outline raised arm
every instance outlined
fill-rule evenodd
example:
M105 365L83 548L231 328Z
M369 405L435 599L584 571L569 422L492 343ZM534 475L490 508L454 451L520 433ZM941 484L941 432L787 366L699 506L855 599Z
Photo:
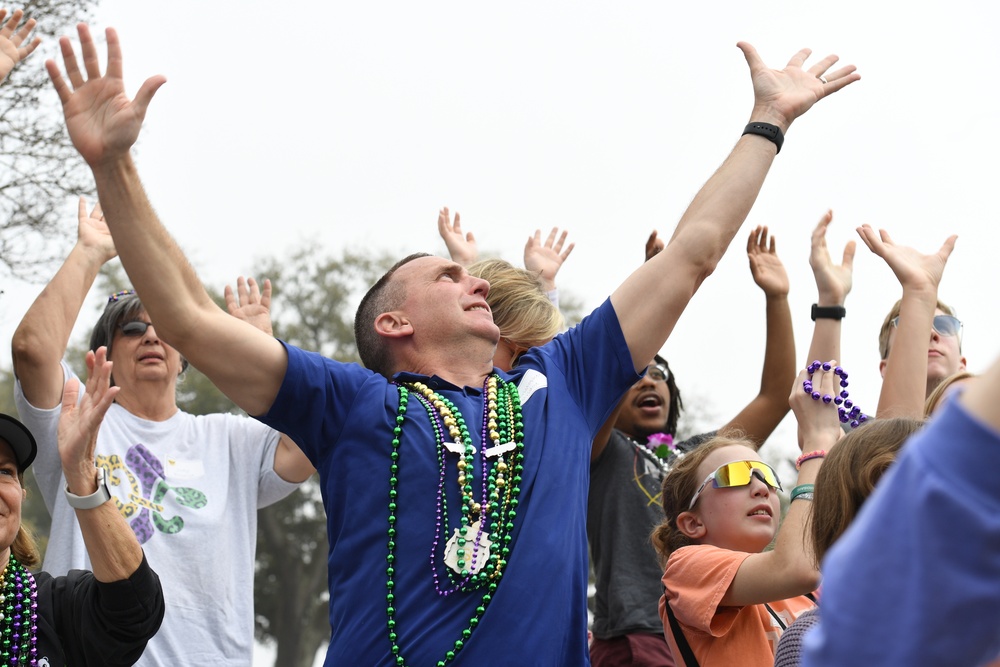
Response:
M744 134L726 160L698 193L683 216L666 248L637 270L613 294L611 298L628 343L636 371L643 368L663 344L689 301L704 279L712 273L753 205L777 151L777 142L755 134ZM808 69L802 68L811 52L806 48L794 55L783 70L768 69L752 46L742 41L739 45L750 69L755 99L750 121L756 128L765 125L784 134L793 122L817 102L860 78L853 66L843 67L820 79L839 59L830 55Z
M112 363L106 360L106 348L102 347L96 352L88 352L86 358L88 377L82 400L78 402L80 383L75 377L66 383L58 429L58 447L68 491L77 496L87 497L99 490L95 464L95 449L98 429L119 388L110 386ZM133 531L110 498L104 503L89 509L75 509L76 514L96 579L102 582L125 580L134 573L142 562L142 550Z
M856 250L856 242L850 241L845 245L841 265L835 265L831 259L826 239L826 233L833 218L833 210L828 210L820 220L812 234L809 261L817 287L817 308L844 307L853 284L853 262ZM839 317L814 317L814 333L807 358L807 363L817 359L830 358L841 359L841 347L842 321Z
M0 82L4 81L17 64L23 60L35 50L42 40L37 37L29 40L29 35L37 23L34 18L28 20L18 27L23 17L23 10L18 9L13 12L0 29ZM0 9L0 22L5 21L7 9Z
M892 346L884 363L884 377L877 410L877 417L908 417L921 420L927 391L928 342L937 303L938 287L948 259L958 236L950 236L935 254L924 255L911 248L896 245L884 229L877 233L867 224L857 229L859 234L871 251L882 258L897 277L903 289L898 325Z
M79 201L77 242L59 270L25 313L12 338L12 355L15 374L20 381L25 397L31 405L41 409L49 409L61 404L64 379L60 363L65 353L69 339L83 303L102 266L117 254L99 202L88 215L86 200L81 197Z
M439 211L438 226L439 233L446 245L452 260L466 267L474 263L478 257L478 247L472 232L463 235L460 222L460 215L456 211L453 224L451 220L449 209L445 207Z
M768 241L768 228L759 226L748 235L747 251L753 280L765 294L766 314L766 336L763 368L759 393L750 402L734 419L721 429L738 428L748 437L759 445L767 439L788 412L788 387L796 373L795 343L791 316L788 302L789 282L786 271L777 254L773 234Z
M65 78L54 60L45 63L62 104L67 126L73 144L92 169L105 216L123 264L159 334L208 377L224 393L250 414L264 414L272 405L287 367L287 355L279 341L228 315L212 301L175 241L161 224L144 191L129 150L137 138L150 100L166 79L158 75L146 80L133 100L126 95L122 75L122 54L116 31L107 29L107 73L101 75L95 44L86 25L78 25L84 69L80 69L69 38L59 39L66 73Z

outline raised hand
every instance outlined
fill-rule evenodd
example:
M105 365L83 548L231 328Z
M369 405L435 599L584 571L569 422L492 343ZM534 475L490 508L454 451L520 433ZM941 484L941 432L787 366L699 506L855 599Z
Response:
M653 230L647 240L645 246L645 261L649 261L653 257L660 253L665 247L665 242L658 235L657 231Z
M99 202L95 204L93 209L88 215L87 210L87 203L85 197L80 197L78 211L78 243L97 254L101 264L105 263L116 256L117 252Z
M19 62L23 60L35 50L42 40L38 36L28 42L28 37L36 24L35 18L29 19L18 28L18 25L23 17L23 10L17 8L11 15L0 29L0 81L4 80ZM0 23L6 18L7 9L0 9Z
M827 71L840 59L834 55L829 55L807 69L803 68L812 51L804 48L794 55L783 70L770 69L766 66L753 46L745 42L736 44L743 52L750 70L755 97L755 105L751 119L776 124L784 131L799 117L821 99L860 79L853 64L843 67L827 75Z
M908 247L896 245L886 230L880 230L877 234L870 225L866 224L856 229L870 250L885 261L896 276L904 290L932 289L936 292L944 271L947 261L955 246L957 235L950 236L936 253L926 255Z
M456 212L453 225L450 218L449 208L445 207L439 212L438 223L439 233L446 245L452 260L466 267L475 262L478 257L478 248L473 233L469 231L464 237L460 223L460 215Z
M107 349L102 346L96 352L88 351L86 357L88 375L82 399L78 400L80 392L80 381L74 377L68 380L64 389L62 407L58 427L58 449L64 472L71 488L95 488L95 451L97 432L104 417L120 388L110 386L112 362L107 359Z
M226 285L224 293L227 309L230 315L247 322L268 335L273 335L272 324L270 314L270 307L272 291L272 285L270 279L265 279L261 290L254 278L245 279L241 275L237 281L237 289L235 293L231 286Z
M524 251L524 265L526 270L539 274L547 292L556 289L555 278L561 266L576 245L571 243L563 249L568 232L563 230L560 235L558 227L553 227L544 243L542 243L540 230L536 230L534 234L528 238Z
M776 253L775 244L775 239L772 235L768 244L768 228L764 226L759 226L750 233L747 245L747 250L752 276L755 282L764 292L768 296L774 296L787 295L789 291L789 281L786 270Z
M101 75L96 48L87 26L81 23L78 29L85 72L81 72L70 39L65 36L59 40L68 82L63 77L55 60L46 60L46 68L62 103L67 127L74 146L92 168L126 155L137 138L150 101L157 90L167 80L159 74L146 80L133 100L126 95L122 78L123 62L117 33L112 27L106 30L108 60L106 74Z
M840 266L833 264L826 241L826 233L833 216L832 210L828 210L821 219L814 230L811 239L810 263L818 289L818 304L822 306L843 305L852 288L853 280L853 262L856 250L856 244L853 240L846 244Z
M832 359L828 364L831 370L827 371L820 366L812 376L805 369L800 372L794 382L789 397L789 404L796 418L798 430L798 444L803 453L830 448L838 441L843 434L836 404L831 401L839 391L839 379L833 370L838 364ZM811 382L813 391L819 394L819 399L814 399L812 393L806 393L803 384L807 381Z

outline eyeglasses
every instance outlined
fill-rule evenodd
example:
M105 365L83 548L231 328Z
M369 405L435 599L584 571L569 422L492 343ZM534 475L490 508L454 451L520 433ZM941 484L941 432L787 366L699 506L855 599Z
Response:
M962 323L958 318L951 315L937 315L933 317L932 325L932 329L941 336L961 336L963 327ZM899 327L899 316L897 316L890 321L893 327Z
M134 295L135 291L132 289L128 289L117 292L109 296L108 303L112 303L116 302L125 297Z
M669 369L662 365L656 364L652 364L647 367L646 374L649 378L655 382L667 382L670 378L670 373Z
M695 493L689 505L688 510L693 508L701 494L711 481L713 488L724 488L737 487L749 485L755 474L772 489L783 490L775 470L762 461L748 460L730 462L722 465L707 477Z
M144 335L149 327L153 325L151 323L139 320L134 320L120 324L119 327L125 337L138 337Z

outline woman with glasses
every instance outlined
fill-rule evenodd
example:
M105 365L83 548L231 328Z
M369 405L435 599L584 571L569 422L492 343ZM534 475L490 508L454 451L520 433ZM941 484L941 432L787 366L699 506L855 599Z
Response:
M96 463L106 472L109 493L162 580L168 606L162 627L143 652L141 665L210 664L250 664L253 650L253 589L257 510L286 497L314 471L293 441L256 421L233 414L191 415L177 406L177 383L188 362L158 334L137 294L128 289L110 296L90 338L91 350L104 346L114 366L112 382L120 389L101 426L96 443ZM38 439L39 455L32 469L53 522L43 567L56 576L89 566L77 516L63 498L64 478L57 453L56 436L65 382L76 375L63 358L74 323L101 267L117 254L99 205L89 214L81 197L77 242L62 266L25 314L12 339L17 413ZM244 320L252 306L260 312L264 295L240 282Z

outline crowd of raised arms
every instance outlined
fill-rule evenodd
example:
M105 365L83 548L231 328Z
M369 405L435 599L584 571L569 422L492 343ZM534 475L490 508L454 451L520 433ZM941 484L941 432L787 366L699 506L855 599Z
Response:
M355 333L361 364L339 362L275 339L270 326L271 284L242 278L226 292L227 310L217 307L149 202L130 152L163 76L147 78L133 99L125 93L119 36L108 27L105 70L89 28L81 23L76 40L60 38L61 61L46 61L73 144L93 173L99 204L80 199L76 244L21 320L11 340L18 418L0 414L0 663L14 665L250 665L253 652L253 584L257 513L318 472L328 523L328 595L330 636L325 665L707 666L1000 665L1000 488L991 466L1000 462L1000 360L973 376L961 352L962 323L937 294L955 236L930 255L895 244L887 231L858 226L860 240L897 276L902 292L878 332L883 382L877 406L855 406L840 340L857 244L848 242L838 263L826 245L831 211L813 229L809 261L815 280L814 331L806 356L796 354L786 265L767 226L750 230L746 248L752 280L764 294L766 333L759 390L738 413L706 433L680 438L681 390L662 349L688 303L739 233L792 123L820 101L861 79L853 67L800 50L780 70L766 67L751 44L740 42L755 93L746 128L731 128L736 144L691 202L668 240L650 234L643 263L577 326L565 327L554 279L574 247L560 230L528 236L522 269L497 259L479 260L476 239L447 208L437 218L450 259L417 252L399 261L366 293L357 310ZM135 289L112 294L92 331L84 380L64 360L71 333L102 265L118 257ZM177 380L190 362L248 415L190 416L176 406ZM36 49L35 18L0 10L0 83ZM783 479L757 452L791 409L797 424L796 480ZM25 470L31 465L52 523L44 560L21 519ZM590 570L597 586L590 618L586 598Z

